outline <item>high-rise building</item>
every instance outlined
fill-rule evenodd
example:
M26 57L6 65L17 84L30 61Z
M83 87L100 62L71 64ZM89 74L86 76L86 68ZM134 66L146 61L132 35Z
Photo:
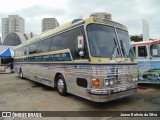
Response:
M17 32L24 33L25 31L25 20L21 17L20 17L17 15L9 15L8 18L2 18L2 43L4 39L7 35L8 34L12 32Z
M46 31L47 30L53 29L59 26L59 25L58 21L54 18L43 18L42 23L42 32Z
M95 18L102 18L108 20L112 20L111 14L110 13L102 12L95 12L97 13L93 13L89 16L91 16Z
M150 37L149 36L149 23L144 19L142 19L142 23L143 31L142 29L143 33L143 41L149 41Z
M0 36L0 45L2 45L1 38Z

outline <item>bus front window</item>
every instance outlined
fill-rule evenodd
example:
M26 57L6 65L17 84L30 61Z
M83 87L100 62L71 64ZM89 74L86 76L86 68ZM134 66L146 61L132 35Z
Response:
M89 42L91 51L91 55L95 57L111 57L116 51L116 55L114 56L119 56L120 52L118 52L118 47L116 46L118 46L116 42L116 36L115 32L114 27L107 26L103 25L96 24L92 24L88 26L87 29Z
M123 57L135 57L135 55L132 47L130 38L129 37L128 32L120 29L116 28L116 32L114 27L112 27L104 25L94 24L92 24L87 27L87 29L89 42L90 46L91 54L93 57ZM121 48L122 53L121 55L120 49ZM118 38L120 40L117 40L117 36ZM116 33L117 31L117 35L116 37ZM120 48L119 46L120 44Z
M154 44L150 46L150 52L152 57L160 57L160 44Z
M131 41L129 37L128 32L120 29L116 29L117 33L120 43L123 55L125 56L123 57L135 57L135 54L131 44Z

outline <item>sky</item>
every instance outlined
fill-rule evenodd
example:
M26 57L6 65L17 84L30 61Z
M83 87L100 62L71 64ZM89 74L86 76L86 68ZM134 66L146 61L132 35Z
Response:
M104 12L111 13L112 15L112 20L118 22L127 26L130 35L138 35L142 34L142 19L145 19L149 24L150 38L155 39L160 39L160 12L159 14L160 9L159 4L160 6L160 0L3 0L0 4L0 18L4 18L9 16L7 15L18 15L23 18L25 19L25 33L28 33L33 32L33 34L40 34L42 30L41 25L43 17L44 18L46 18L53 17L57 19L60 25L62 25L73 20L74 19L82 17L84 19L89 17L91 13L98 12ZM0 37L2 33L2 19L0 19Z

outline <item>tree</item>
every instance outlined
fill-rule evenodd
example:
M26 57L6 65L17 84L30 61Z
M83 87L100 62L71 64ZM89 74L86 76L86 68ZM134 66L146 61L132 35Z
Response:
M130 37L131 41L137 42L142 41L143 41L143 37L141 36L132 36Z

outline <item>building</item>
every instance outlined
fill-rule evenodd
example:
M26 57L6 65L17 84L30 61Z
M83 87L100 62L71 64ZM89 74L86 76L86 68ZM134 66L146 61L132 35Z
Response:
M32 33L32 32L29 34L22 33L18 32L12 32L8 34L5 38L3 42L3 45L6 46L16 46L26 42L26 41L31 39L31 38L36 36L37 35Z
M19 15L9 15L8 18L2 18L2 44L3 42L3 41L8 34L12 32L17 32L24 33L25 31L25 22L23 18L18 16Z
M95 12L97 13L93 13L89 16L96 18L102 18L108 20L112 20L112 17L110 13L102 12Z
M46 31L47 30L53 29L59 26L59 25L58 21L54 18L43 18L42 23L42 32Z
M3 46L16 46L21 44L25 42L27 42L25 41L29 38L26 38L26 34L21 33L17 32L12 32L8 34L5 38L3 42Z
M0 45L2 45L1 38L0 36Z

